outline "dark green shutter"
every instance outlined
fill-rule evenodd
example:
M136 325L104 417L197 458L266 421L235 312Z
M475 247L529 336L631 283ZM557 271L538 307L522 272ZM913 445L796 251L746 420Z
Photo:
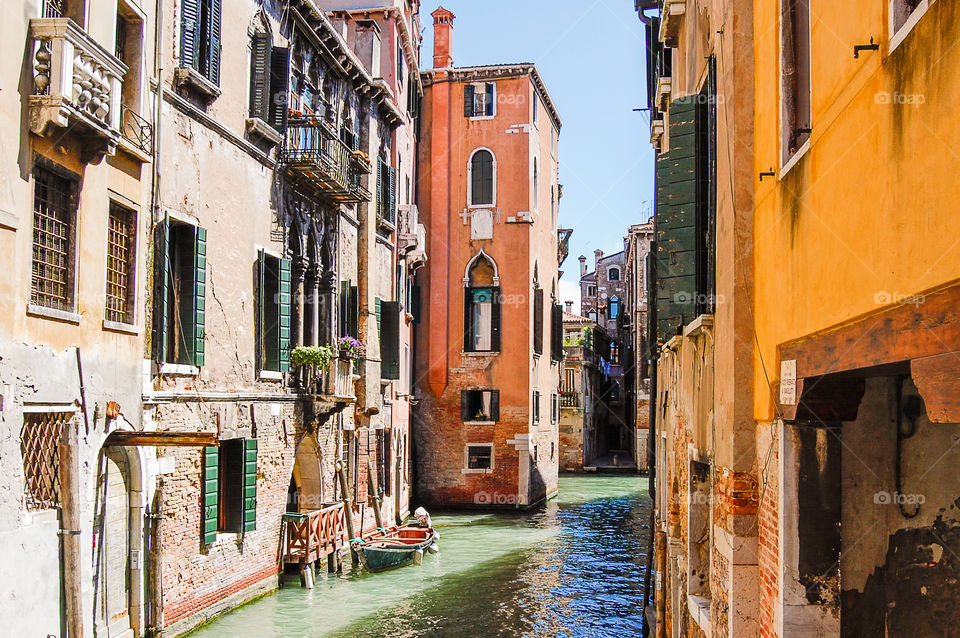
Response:
M474 98L475 88L471 83L464 86L464 116L469 118L474 116Z
M269 121L270 113L270 104L272 104L270 63L271 57L271 39L269 34L257 33L252 36L251 51L250 106L250 117L259 118L265 121Z
M463 321L464 349L465 352L474 352L474 345L472 319L472 288L464 288L464 317Z
M255 299L256 303L255 332L256 364L260 370L268 370L267 340L266 295L266 262L264 250L259 249L256 267L256 282Z
M202 479L202 502L203 508L201 524L201 533L205 544L213 543L216 539L218 528L219 465L219 447L203 447Z
M180 67L193 67L198 70L199 35L199 0L181 0L181 34Z
M533 337L534 349L534 354L542 354L543 350L543 334L544 330L543 321L543 290L540 288L536 288L533 295L534 307L534 333Z
M499 421L500 413L500 403L499 390L494 390L491 394L491 412L490 419L493 421Z
M269 124L280 133L285 133L287 126L288 112L287 103L289 92L290 64L290 48L274 47L271 53L270 88Z
M387 215L390 222L395 224L396 218L396 169L392 166L388 168L389 180L388 210Z
M399 336L400 308L398 302L390 301L385 301L380 304L379 315L381 328L380 335L381 361L381 379L399 380L400 375Z
M170 240L170 226L169 217L165 216L164 220L157 226L155 233L155 289L156 293L153 336L155 357L160 364L166 362L168 353L167 348L170 321L169 312L170 282L171 281L169 244Z
M196 227L195 231L193 299L193 366L202 367L205 362L205 293L206 271L206 240L207 232L205 228Z
M491 326L491 350L495 352L501 351L501 306L500 299L501 295L500 288L492 288L493 296Z
M355 338L359 338L359 291L358 286L351 286L350 291L349 310L348 321L349 335Z
M210 81L219 86L220 82L221 52L221 0L209 0L209 28L208 43L209 47L208 56L208 71L207 76Z
M466 422L470 421L472 415L469 414L469 397L471 391L467 390L461 390L461 421Z
M670 105L670 151L657 157L656 215L658 340L662 344L679 332L684 325L696 317L696 250L697 190L696 125L697 100L695 96L675 101Z
M420 322L421 308L421 286L413 285L411 292L411 304L410 312L414 319L415 324Z
M345 336L349 334L348 321L349 312L350 286L349 281L341 279L338 303L338 309L339 313L338 320L338 330L340 336Z
M552 305L551 322L551 356L553 361L560 361L563 357L563 335L562 331L563 311L562 305L557 304Z
M482 115L489 116L494 116L494 107L495 87L494 83L486 83L486 90L487 98L485 106L485 111Z
M278 288L279 292L278 305L278 346L279 372L288 372L290 368L291 334L292 318L291 306L292 296L292 285L291 281L292 263L291 259L279 259L279 283Z
M256 530L257 462L257 439L244 439L243 500L243 518L242 531L246 532Z

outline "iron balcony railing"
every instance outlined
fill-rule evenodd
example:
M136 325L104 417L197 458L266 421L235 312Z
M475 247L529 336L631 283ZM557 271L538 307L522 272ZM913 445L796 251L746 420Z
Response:
M288 119L284 145L281 151L281 163L288 173L303 180L319 194L341 203L357 203L371 200L370 191L362 185L363 165L354 158L354 153L320 117L299 117Z

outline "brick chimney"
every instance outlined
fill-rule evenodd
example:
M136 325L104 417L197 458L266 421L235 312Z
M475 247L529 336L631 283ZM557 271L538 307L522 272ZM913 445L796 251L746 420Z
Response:
M434 68L448 68L453 66L452 51L452 36L453 22L455 15L441 6L430 15L434 18Z
M578 258L580 263L580 278L582 279L587 273L587 266L586 264L587 258L582 255Z
M594 251L595 257L595 272L599 273L599 263L603 257L603 250L598 249Z
M569 313L573 313L573 301L567 300L568 301L564 301L564 307L566 312Z

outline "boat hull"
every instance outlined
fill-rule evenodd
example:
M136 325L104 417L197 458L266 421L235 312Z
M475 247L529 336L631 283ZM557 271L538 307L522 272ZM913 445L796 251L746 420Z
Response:
M406 566L414 563L417 553L426 551L436 540L436 534L433 529L405 527L387 531L381 535L375 536L358 546L364 557L364 562L368 570L372 572L381 572Z

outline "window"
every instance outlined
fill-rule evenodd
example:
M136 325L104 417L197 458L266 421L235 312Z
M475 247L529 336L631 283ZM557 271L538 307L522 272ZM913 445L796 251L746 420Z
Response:
M539 196L538 179L538 162L537 158L534 158L533 167L533 179L532 183L533 199L533 208L536 210L538 207Z
M551 411L550 416L550 424L556 424L558 420L559 414L559 395L556 393L551 393L550 402Z
M181 53L180 66L190 67L215 84L219 86L220 72L221 34L221 0L181 0Z
M465 313L464 322L465 342L464 349L468 352L500 352L500 326L501 322L499 296L500 296L499 281L492 262L481 253L469 271L468 284L464 289L465 299Z
M153 134L150 123L141 116L142 88L141 69L143 65L144 21L142 16L129 0L118 0L115 30L115 55L128 68L122 79L121 106L121 131L124 137L135 146L148 155L152 154Z
M928 8L928 0L891 0L890 5L891 35L895 36L900 35L900 31L905 27L910 28ZM899 42L891 44L891 49L896 46ZM915 19L911 20L915 14Z
M69 18L82 28L86 28L85 19L85 4L84 0L42 0L43 4L43 17L48 18Z
M390 430L376 430L377 478L377 483L380 493L386 496L391 495L391 441Z
M158 227L155 285L157 289L154 322L156 356L161 363L167 363L202 366L205 358L205 309L206 229L173 220L168 217Z
M534 345L534 353L538 355L542 354L543 350L544 319L543 314L544 299L543 298L543 290L538 287L534 289L533 301L534 305L533 311L534 315L533 339Z
M619 345L615 342L611 342L610 347L610 353L611 363L616 364L620 363L620 352Z
M74 311L77 197L79 188L79 179L57 168L37 164L33 174L35 183L33 227L33 249L31 283L31 303L49 308L70 312Z
M488 444L484 444L476 445L472 444L467 446L467 469L476 470L488 470L492 469L492 445Z
M290 84L291 65L290 49L272 46L272 37L263 25L251 38L249 117L262 120L270 125L275 130L282 133L286 130Z
M532 103L533 118L533 122L534 126L538 125L539 100L536 94L534 95Z
M376 302L376 314L379 333L381 360L381 379L400 380L399 342L400 307L399 302L391 301L383 301L378 298Z
M292 319L291 307L292 293L291 276L292 262L288 259L282 259L259 250L257 266L257 358L260 370L280 372L289 372L290 364L291 331Z
M60 465L59 447L63 432L73 415L69 412L50 412L46 413L25 413L20 442L24 474L24 503L27 510L39 510L57 508L61 504Z
M610 299L609 306L609 313L610 319L615 319L619 316L620 310L620 301L618 297L615 296Z
M587 287L587 296L596 296L597 292L596 286L590 285L588 286Z
M466 423L471 422L480 422L499 421L499 390L462 390L461 395L461 420Z
M202 532L204 542L208 544L215 541L218 533L240 533L256 530L257 439L229 439L220 441L219 447L204 447L202 478L203 492L203 509Z
M613 267L608 270L608 281L620 281L620 272L619 268Z
M810 13L809 0L781 0L781 163L785 164L809 139L811 123L811 100Z
M495 114L494 106L495 102L495 83L481 83L479 84L467 84L464 88L464 115L469 118L482 117L493 117Z
M476 206L487 206L495 204L495 162L493 154L485 149L479 149L473 154L469 165L470 177L468 182L470 186L469 205Z
M127 324L134 324L135 294L136 212L111 201L109 208L107 250L106 302L105 317L108 321Z
M377 180L377 212L379 220L387 222L392 225L395 223L396 215L396 169L390 165L383 157L378 159Z
M588 313L588 318L592 320L594 322L596 322L598 317L597 312L598 311L592 310Z
M541 394L539 390L534 390L532 395L533 415L533 423L538 425L540 418L540 400Z

